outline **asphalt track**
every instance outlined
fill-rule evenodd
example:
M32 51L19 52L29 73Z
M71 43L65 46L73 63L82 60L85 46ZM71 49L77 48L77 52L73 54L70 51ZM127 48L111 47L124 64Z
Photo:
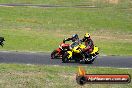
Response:
M0 52L0 63L12 63L27 64L32 64L47 65L61 65L74 66L81 65L78 63L73 63L75 62L69 63L62 63L60 59L56 59L52 60L50 58L50 53L28 53L24 52L26 53L20 52ZM123 57L119 56L99 56L94 62L93 64L80 64L82 65L93 66L108 67L113 67L128 68L132 68L132 57L124 56Z
M95 6L83 5L79 5L69 6L55 5L50 5L36 4L26 4L20 3L22 4L0 4L0 6L13 6L11 7L18 6L16 7L21 6L33 7L37 7L50 8L98 8Z

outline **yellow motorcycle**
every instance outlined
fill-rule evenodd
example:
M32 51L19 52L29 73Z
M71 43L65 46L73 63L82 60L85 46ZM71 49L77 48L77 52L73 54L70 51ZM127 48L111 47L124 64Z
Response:
M68 47L71 49L66 52L65 53L63 56L62 61L63 63L67 63L73 60L75 60L75 62L79 62L82 63L83 62L87 64L91 64L95 59L95 57L96 59L99 53L97 52L99 51L98 47L94 46L94 47L93 51L89 54L87 52L83 52L81 51L87 47L81 43L74 42Z

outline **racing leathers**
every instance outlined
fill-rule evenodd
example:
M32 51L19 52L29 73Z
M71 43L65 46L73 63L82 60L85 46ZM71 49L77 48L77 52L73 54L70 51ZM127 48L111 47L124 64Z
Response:
M84 37L81 41L81 42L85 42L85 44L86 48L82 50L84 51L82 52L86 52L91 53L92 52L94 48L94 44L92 39L89 37Z

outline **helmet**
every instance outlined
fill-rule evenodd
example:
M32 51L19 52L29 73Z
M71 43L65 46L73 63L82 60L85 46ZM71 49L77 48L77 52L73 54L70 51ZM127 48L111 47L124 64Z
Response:
M76 38L77 40L78 36L77 34L73 34L72 37L72 38Z
M86 38L90 38L90 34L89 33L85 33L84 37Z

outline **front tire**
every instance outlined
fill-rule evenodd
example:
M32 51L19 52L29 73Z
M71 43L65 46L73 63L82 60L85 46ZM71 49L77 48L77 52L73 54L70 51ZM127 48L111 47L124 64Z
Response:
M51 53L51 59L57 59L59 56L58 52L59 51L55 50Z

